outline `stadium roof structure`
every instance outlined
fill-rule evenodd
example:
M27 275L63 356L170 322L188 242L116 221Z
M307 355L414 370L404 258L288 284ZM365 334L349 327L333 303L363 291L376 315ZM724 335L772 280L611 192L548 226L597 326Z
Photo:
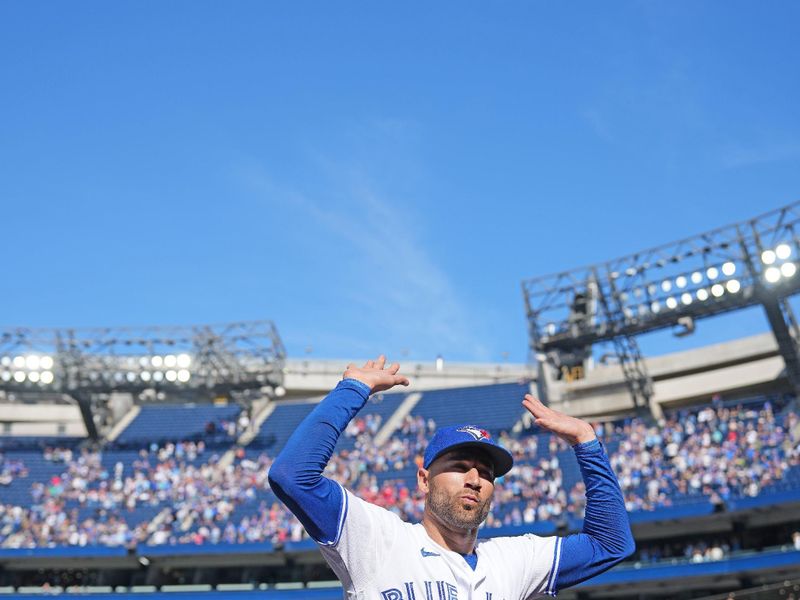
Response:
M613 343L635 406L646 407L652 393L652 384L639 350L636 335L676 326L692 332L695 320L757 305L763 306L785 363L787 379L800 392L800 357L797 346L800 330L786 298L800 291L798 264L800 257L800 201L751 219L609 261L523 281L522 286L529 327L529 344L540 371L548 364L558 371L578 365L590 355L592 345L602 342ZM539 377L541 387L547 378ZM546 389L539 390L546 398Z
M90 437L97 438L97 431L92 414L92 396L114 392L142 393L147 390L188 394L196 398L210 398L253 389L275 390L282 382L286 352L275 325L270 320L212 325L45 329L11 328L0 329L0 392L53 392L66 394L77 400Z

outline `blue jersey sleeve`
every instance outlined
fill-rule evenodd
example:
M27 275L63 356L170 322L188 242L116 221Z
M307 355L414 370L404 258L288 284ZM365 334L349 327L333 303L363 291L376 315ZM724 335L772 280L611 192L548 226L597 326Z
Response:
M369 397L370 389L365 383L352 379L345 379L302 421L271 466L268 479L272 490L300 521L313 539L322 544L336 544L346 509L346 498L343 488L337 483L322 476L323 471L333 453L337 440L349 422L364 405Z
M555 588L561 589L578 584L605 571L632 554L636 550L622 493L604 450L598 439L574 447L578 462L586 488L586 506L583 532L563 538Z

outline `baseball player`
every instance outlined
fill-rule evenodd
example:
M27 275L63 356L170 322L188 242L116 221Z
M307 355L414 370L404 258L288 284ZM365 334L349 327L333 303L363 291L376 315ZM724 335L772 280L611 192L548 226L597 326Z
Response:
M345 599L374 600L521 600L549 594L597 575L630 555L635 549L621 492L602 447L588 423L547 408L528 394L522 404L535 418L536 424L566 440L574 449L586 487L587 499L583 532L565 537L540 537L532 534L478 540L477 529L489 512L496 479L512 469L512 454L493 441L486 431L474 426L445 427L437 431L426 448L423 467L418 470L418 485L426 498L422 523L408 524L386 509L367 503L322 474L338 439L350 421L365 404L370 394L409 384L396 363L386 368L384 355L359 367L349 364L340 383L299 426L273 464L268 477L273 490L303 524L342 583Z

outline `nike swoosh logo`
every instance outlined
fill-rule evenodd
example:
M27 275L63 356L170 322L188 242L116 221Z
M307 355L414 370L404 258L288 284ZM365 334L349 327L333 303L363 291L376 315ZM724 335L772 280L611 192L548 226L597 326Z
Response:
M437 557L441 556L440 554L433 552L426 551L423 546L420 551L423 558L426 557Z

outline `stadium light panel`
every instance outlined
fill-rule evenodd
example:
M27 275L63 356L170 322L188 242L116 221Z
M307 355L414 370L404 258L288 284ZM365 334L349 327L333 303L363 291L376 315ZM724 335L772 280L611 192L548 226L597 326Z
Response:
M7 367L11 366L12 362L11 358L8 356L3 356L0 360L0 365L4 366L2 367Z
M702 274L698 271L697 271L693 273L692 272L691 279L692 283L697 284L701 283L703 278Z
M165 377L168 382L175 382L177 379L177 371L170 369L172 370L167 370L165 374Z
M25 381L26 377L26 373L23 371L15 371L13 375L14 380L18 383L22 383Z
M164 366L168 368L174 368L177 364L177 357L174 355L169 354L171 355L166 355L164 358Z
M13 360L13 366L18 369L23 369L26 365L26 360L24 356L15 356Z
M764 250L761 255L761 261L766 265L772 265L776 260L776 253L772 250Z
M711 289L711 292L713 296L718 298L720 297L724 294L725 290L724 286L721 284L714 284Z
M784 260L788 259L791 255L791 247L785 243L781 243L776 247L775 252L778 259Z
M132 383L136 381L137 379L137 374L134 372L130 371L126 373L126 378L128 382Z
M676 278L676 286L681 289L686 287L687 283L687 281L686 277L681 275Z
M160 355L156 355L151 357L151 365L156 368L162 367L163 363L163 359Z
M37 371L30 371L27 375L28 380L33 383L38 383L40 379L40 373Z
M777 267L772 266L766 269L764 276L767 282L771 283L775 283L780 280L781 276L781 270Z
M50 356L45 355L41 357L40 364L40 368L46 371L52 369L54 365L54 359Z
M709 280L713 280L717 278L719 274L718 268L714 267L709 267L706 272L706 274Z
M150 381L152 377L150 372L148 371L142 371L140 374L142 381L148 382Z
M7 371L3 371L0 375L0 379L1 379L5 382L7 382L11 380L12 376L11 372Z
M655 314L659 313L661 308L659 302L654 300L651 304L651 311Z
M736 271L736 265L732 262L727 262L722 265L722 273L726 276L732 276Z
M678 304L677 300L673 297L668 297L666 300L666 304L669 309L675 309L678 305Z
M704 301L708 300L709 296L709 295L708 291L704 288L700 288L696 293L698 300L703 301Z
M177 375L178 381L184 383L189 381L191 377L190 371L186 369L182 369L178 371Z
M152 380L156 382L160 382L163 381L164 377L164 373L161 371L155 371L152 376Z
M32 370L38 370L40 362L39 356L35 355L28 355L25 359L25 365L27 369Z
M40 381L44 384L50 385L49 384L53 383L54 379L54 375L51 371L47 370L41 373Z
M666 292L670 292L672 288L672 282L668 280L664 280L661 285L662 291Z
M681 302L685 305L690 305L692 302L692 296L690 293L686 292L681 295Z
M739 281L735 279L730 279L726 284L726 288L728 292L732 293L736 293L740 290L741 286Z
M188 369L191 363L191 358L189 354L179 354L177 357L177 366L182 369Z
M797 270L795 263L791 262L787 262L782 264L780 268L781 273L784 277L789 278L793 277Z

